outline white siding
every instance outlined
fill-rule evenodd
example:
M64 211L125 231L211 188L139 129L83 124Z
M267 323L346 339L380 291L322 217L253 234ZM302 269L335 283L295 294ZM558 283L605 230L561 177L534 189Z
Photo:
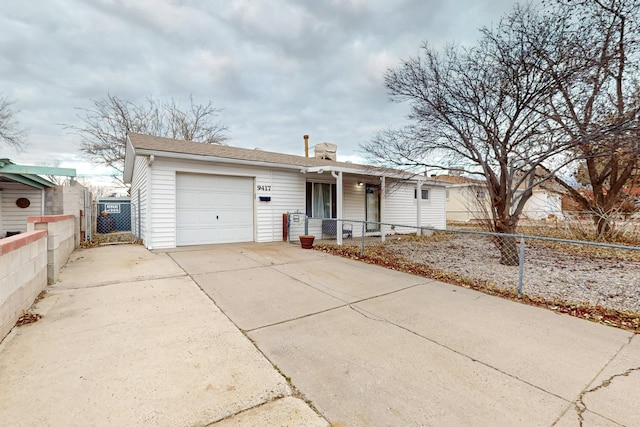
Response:
M261 242L278 241L282 240L282 217L285 213L298 211L304 213L305 209L305 177L297 171L269 170L267 179L266 175L262 180L256 180L256 189L259 186L270 186L271 191L261 190L257 190L256 199L256 220L257 226L256 241ZM266 202L258 200L260 196L270 196L272 201Z
M468 221L484 219L491 213L491 207L487 188L483 186L473 185L456 185L448 188L449 193L449 197L446 202L447 210L447 220L454 221ZM485 196L480 199L477 197L479 192Z
M343 192L344 196L343 217L347 220L365 220L365 194L366 186L364 180L349 176L343 179ZM358 182L362 182L364 184L358 187ZM379 184L379 180L378 182L375 184Z
M282 239L282 214L295 211L305 212L305 177L297 171L280 170L261 167L255 167L185 160L163 159L157 157L150 169L151 184L149 194L149 225L151 238L148 247L160 249L176 247L176 172L201 173L255 178L255 241L260 242L278 241ZM260 196L271 197L271 201L259 201Z
M532 196L525 204L523 212L524 216L530 219L539 220L548 218L549 215L562 216L561 201L560 195L548 192L543 190L544 191L534 191Z
M353 237L358 237L362 235L362 223L358 222L354 222L350 223L349 220L365 221L366 217L366 184L380 185L380 179L368 180L361 176L348 176L344 178L343 186L344 194L344 207L343 214L346 223L350 224L353 231ZM360 181L362 185L358 185Z
M42 215L43 211L42 199L44 191L17 183L7 183L3 182L0 197L1 223L0 238L4 237L7 231L12 231L27 232L27 216L37 216ZM27 198L30 202L30 206L26 208L19 208L16 204L16 200L20 198Z
M148 209L148 213L149 218L147 223L148 247L153 249L168 248L176 247L176 174L175 169L156 158L150 169L150 175Z
M132 178L131 189L131 197L132 213L131 226L134 233L144 242L145 246L148 246L146 237L147 223L148 200L147 196L148 172L148 157L144 156L137 156L135 160L135 165Z
M436 187L423 184L421 188L429 190L429 198L424 200L414 198L414 191L417 186L413 183L388 183L385 202L386 208L386 213L382 215L385 223L414 226L417 225L417 207L418 199L421 203L421 225L442 229L446 229L446 212L445 203L446 193L444 187Z

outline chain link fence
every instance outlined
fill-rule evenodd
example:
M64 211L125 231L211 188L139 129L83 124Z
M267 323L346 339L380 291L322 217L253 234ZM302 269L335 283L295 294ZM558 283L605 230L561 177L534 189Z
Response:
M457 282L467 283L528 297L573 304L587 304L620 311L640 313L640 247L520 234L509 235L479 231L455 229L440 230L436 228L354 220L304 218L303 224L290 228L290 241L296 241L296 237L302 233L315 235L315 245L336 245L337 231L342 230L342 243L360 256L373 256L395 259L399 268L414 266L431 271L435 277L455 278Z
M131 221L132 217L131 212L131 204L129 200L99 200L97 204L96 231L103 234L115 232L127 231L131 231Z

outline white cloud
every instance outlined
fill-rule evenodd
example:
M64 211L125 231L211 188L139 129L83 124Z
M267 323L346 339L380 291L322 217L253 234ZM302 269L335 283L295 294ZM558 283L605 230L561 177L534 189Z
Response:
M92 99L101 99L108 93L139 103L149 96L187 100L191 93L199 103L212 99L223 111L221 118L230 128L231 145L302 154L302 135L308 133L314 142L329 141L339 144L339 154L346 159L361 159L357 145L371 139L377 130L403 122L408 107L388 102L383 75L403 58L416 54L422 41L428 40L437 45L450 41L471 42L478 36L478 27L496 22L501 13L510 9L513 1L360 0L304 1L264 0L201 1L197 0L52 0L45 2L7 2L0 18L0 91L16 101L17 119L30 130L30 144L26 152L5 155L26 164L44 164L55 158L88 174L96 169L85 162L78 153L79 138L59 124L78 125L77 107L90 108Z

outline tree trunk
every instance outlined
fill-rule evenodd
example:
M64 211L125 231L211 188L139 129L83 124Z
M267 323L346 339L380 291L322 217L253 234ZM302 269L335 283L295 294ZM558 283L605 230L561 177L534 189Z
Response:
M612 233L613 229L611 222L611 218L605 215L598 213L594 213L593 216L594 225L596 226L597 238L600 240L606 240L610 238Z
M500 263L507 266L519 266L519 256L518 245L514 236L504 236L497 236L495 240L496 246L498 247L500 254ZM511 227L507 225L496 225L496 230L498 233L511 234L515 234L515 227Z

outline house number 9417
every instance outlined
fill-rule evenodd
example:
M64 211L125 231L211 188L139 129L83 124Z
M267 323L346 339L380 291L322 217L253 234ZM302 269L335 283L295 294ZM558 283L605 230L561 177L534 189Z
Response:
M269 185L257 185L257 190L260 191L271 191L271 186Z

